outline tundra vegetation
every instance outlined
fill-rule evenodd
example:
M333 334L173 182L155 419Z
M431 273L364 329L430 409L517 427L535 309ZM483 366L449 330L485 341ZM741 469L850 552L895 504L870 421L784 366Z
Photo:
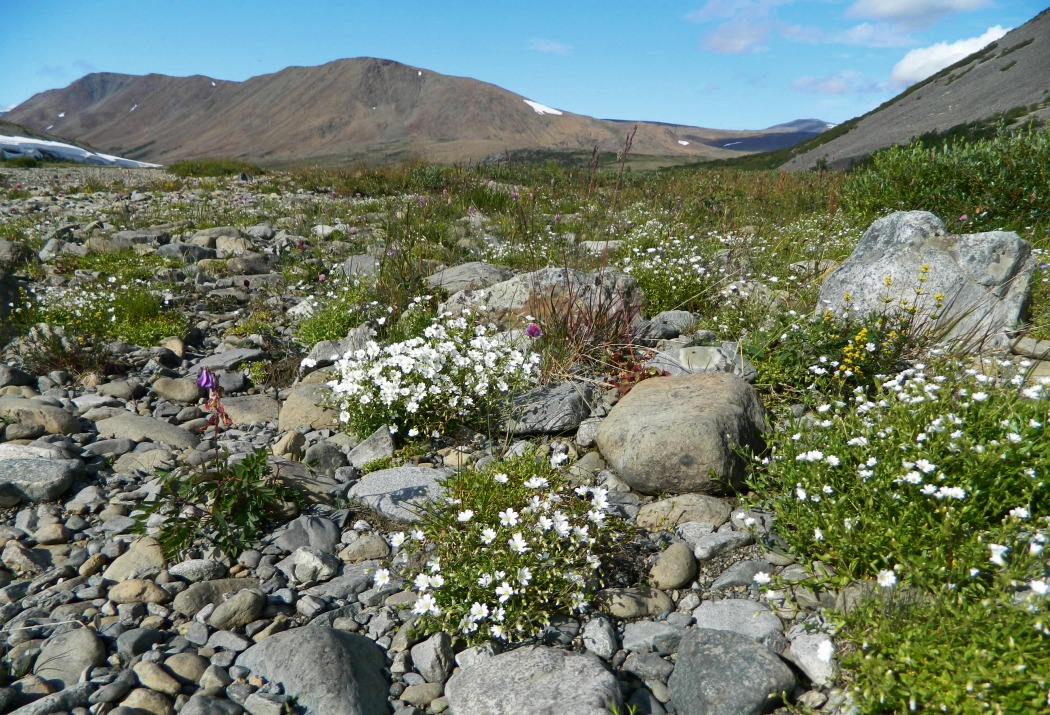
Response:
M1050 442L1044 438L1050 400L1023 360L952 354L916 332L906 313L813 317L817 289L830 261L844 260L871 221L896 210L932 210L955 233L1014 230L1033 245L1038 260L1027 321L1016 329L1035 338L1050 338L1050 276L1045 258L1050 227L1050 133L1004 130L987 139L888 149L849 173L752 171L695 167L647 173L525 164L268 171L229 161L183 163L146 181L131 172L55 190L141 192L153 196L147 211L112 210L104 219L118 230L189 221L197 229L275 221L299 239L274 256L285 284L253 290L250 304L208 306L238 313L229 330L266 340L273 361L252 367L253 382L284 388L311 346L368 323L375 343L365 359L341 364L335 399L349 426L363 434L383 425L397 425L398 462L463 428L497 430L504 397L514 388L570 374L625 387L650 376L636 364L628 325L582 320L568 328L547 316L517 345L498 341L481 315L453 321L435 310L442 296L424 281L438 266L481 260L522 271L554 267L621 271L637 279L647 298L646 314L675 309L691 310L718 339L736 341L758 370L757 386L774 424L767 453L754 456L745 503L775 513L774 530L811 574L812 588L855 589L870 596L845 613L827 611L835 630L837 685L850 689L862 712L1037 712L1050 703ZM541 463L520 457L449 478L446 503L433 505L420 529L396 540L406 552L426 541L437 547L414 574L422 625L460 633L471 641L532 633L551 617L588 602L624 529L607 516L603 490L572 490L549 452ZM118 370L103 354L107 340L147 345L193 327L174 283L171 260L126 251L63 257L57 267L82 279L58 301L45 290L24 295L12 314L11 333L25 333L41 322L62 328L62 336L40 342L32 369ZM0 219L0 236L39 250L55 226L35 213ZM383 401L383 385L363 377L372 367L458 397L456 405L427 391ZM368 253L377 259L375 276L347 275L337 269L347 255ZM498 616L477 598L479 575L504 590ZM312 315L289 316L271 291L279 289L313 305ZM0 163L0 193L19 199L25 191ZM491 356L493 370L482 383L462 363ZM310 232L317 225L341 227L327 237ZM774 597L786 587L774 580L762 588ZM229 175L249 172L248 183Z

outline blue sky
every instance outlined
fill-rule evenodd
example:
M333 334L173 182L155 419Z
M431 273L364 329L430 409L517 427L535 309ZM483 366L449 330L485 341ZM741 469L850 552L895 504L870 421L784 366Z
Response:
M716 0L629 2L618 0L510 3L466 0L456 2L287 0L0 0L0 69L0 110L9 108L41 91L65 86L91 71L137 74L200 75L238 81L295 65L316 65L340 58L366 56L390 59L437 72L487 81L554 108L604 118L660 121L715 128L756 129L800 118L817 118L837 123L864 113L940 67L970 53L1046 9L1046 0Z

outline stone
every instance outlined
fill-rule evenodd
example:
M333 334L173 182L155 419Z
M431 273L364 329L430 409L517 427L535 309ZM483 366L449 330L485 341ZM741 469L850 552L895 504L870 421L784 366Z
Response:
M80 420L76 416L60 407L56 407L37 400L3 395L0 399L0 421L9 421L43 426L48 434L75 434L83 431Z
M345 338L338 340L328 340L316 342L302 362L303 369L315 369L330 366L349 353L364 349L372 338L372 328L368 323L364 323L350 330Z
M129 413L125 413L97 421L96 426L100 437L128 438L138 442L146 441L166 444L182 449L195 447L199 441L198 437L185 429L156 418Z
M234 701L197 692L187 700L178 715L241 715L245 710Z
M619 641L616 630L609 618L599 614L591 617L583 626L582 637L582 643L586 649L604 660L610 660L619 648Z
M766 604L746 599L726 599L718 601L704 601L693 613L697 628L729 631L745 636L768 647L770 651L778 654L784 650L787 642L784 635L782 622Z
M728 531L708 534L700 537L693 545L693 553L698 561L706 561L728 552L754 543L753 536L747 532Z
M240 627L259 619L267 602L266 597L261 591L254 588L247 588L239 591L227 599L218 604L207 620L209 626L219 630L227 630Z
M629 587L627 588L610 588L600 591L596 597L598 608L603 612L613 617L625 620L647 617L659 617L674 611L674 603L667 594L658 589L643 587Z
M275 457L293 459L297 460L301 459L306 440L304 435L297 431L288 431L272 446L271 451Z
M227 573L227 567L221 562L209 559L190 559L176 564L171 565L168 569L169 574L176 577L192 583L223 578Z
M419 518L415 507L423 501L432 500L440 496L441 490L438 480L450 476L454 471L450 469L437 469L422 467L406 466L376 471L365 476L347 491L347 498L373 509L394 520L411 523Z
M341 543L341 532L338 526L329 518L310 515L304 515L290 522L286 526L271 537L270 542L284 551L293 552L302 547L311 547L327 553L335 553Z
M167 637L164 632L151 628L132 628L120 634L116 640L117 652L122 662L127 662L150 649L153 645L164 642Z
M671 701L679 715L757 715L768 712L782 702L781 693L790 696L795 686L795 678L790 668L777 656L745 636L734 633L703 628L688 629L679 647L675 668L667 682Z
M824 633L800 633L794 634L787 648L782 655L797 666L809 679L812 684L817 687L825 687L834 684L836 673L836 665L833 659L834 648L829 636Z
M677 651L685 629L666 622L660 622L648 620L641 620L625 624L622 645L625 650L637 653L656 653L660 655L668 655Z
M896 309L902 302L917 307L917 328L943 341L971 348L1009 347L1008 334L1022 319L1036 262L1030 244L1013 232L998 231L973 234L950 234L939 217L926 211L896 212L873 222L862 237L851 255L822 281L816 312L817 316L828 310L839 316L847 307L858 319L870 313L886 311L888 304ZM942 295L942 305L937 306L936 295Z
M383 559L388 557L391 552L390 546L383 537L373 534L366 534L348 544L338 555L340 559L348 563L356 563L372 559Z
M759 454L764 448L765 413L755 389L739 378L717 372L681 377L653 378L640 382L614 406L599 428L596 438L599 449L614 472L633 488L644 493L677 493L692 492L719 494L743 488L747 470L746 461L734 451L740 447Z
M108 598L115 603L165 603L171 600L170 594L152 581L143 579L127 579L116 584L109 589Z
M114 472L122 474L132 474L138 471L148 474L154 474L158 469L171 465L171 457L165 450L153 450L146 452L130 452L119 457L113 464Z
M535 434L559 434L575 430L590 413L594 402L593 388L587 383L576 381L567 381L539 386L513 398L507 423L507 429L514 435Z
M455 663L450 637L446 632L439 631L427 639L413 646L410 651L415 670L423 676L428 683L444 683L450 674Z
M88 682L84 682L73 685L59 692L46 695L13 711L7 711L14 715L49 715L53 713L64 713L71 712L76 708L82 708L88 705L91 694L95 688L95 684Z
M758 559L751 559L737 562L729 566L710 586L711 591L740 586L749 586L755 583L753 578L760 573L764 573L771 577L773 573L773 566L766 561Z
M207 367L214 372L224 371L229 372L236 371L251 362L256 362L268 359L269 355L263 350L252 348L236 348L222 352L214 353L202 359L190 369L190 375L195 377L203 367Z
M15 539L11 539L4 544L0 558L0 562L10 571L16 574L32 575L39 574L49 567L48 552L40 549L29 549Z
M159 574L166 567L166 558L158 541L152 537L142 537L131 544L128 551L116 558L106 569L103 573L103 578L114 582L138 578L149 579Z
M165 659L164 665L176 678L185 683L197 683L209 665L209 660L195 653L187 652L173 654Z
M686 493L674 497L658 500L642 506L636 519L637 525L650 531L670 530L684 523L691 522L707 523L716 528L729 521L733 508L724 500L704 494Z
M324 627L308 626L276 634L249 648L238 656L237 665L247 667L253 675L281 685L284 693L295 697L298 704L310 712L328 715L370 715L387 712L387 699L390 683L383 671L386 665L382 651L371 641L365 637Z
M298 547L287 559L276 565L278 569L285 573L293 583L306 584L328 581L338 573L343 563L341 559L329 552L308 546Z
M673 671L673 665L656 653L644 652L632 652L627 657L622 666L624 671L635 674L646 682L657 681L665 683ZM676 647L683 634L681 632L676 643Z
M33 671L35 675L47 681L58 690L76 685L85 669L102 665L106 661L107 649L102 640L93 629L82 626L50 637L42 648Z
M712 372L725 372L739 377L747 382L752 383L757 379L757 370L746 358L736 343L728 342L720 346L694 346L674 348L659 353L642 364L645 368L658 370L673 376L679 376Z
M131 691L120 704L123 708L132 708L147 712L151 715L175 715L176 711L172 702L168 697L161 693L147 688L138 688Z
M347 466L348 462L346 454L337 445L327 441L322 441L308 447L302 460L318 473L332 475L337 469Z
M0 363L0 388L11 386L30 386L36 381L34 376L16 367L8 365L5 363Z
M159 377L151 386L152 391L159 396L170 401L188 404L196 403L204 394L204 390L197 385L196 380L187 378L181 378Z
M465 263L443 269L431 275L426 279L429 285L434 288L443 288L450 296L460 291L473 290L485 288L510 279L513 275L513 271L505 267L478 261Z
M357 469L362 469L368 464L376 460L392 457L394 452L394 441L387 426L382 426L355 447L348 455L349 463Z
M148 661L138 661L132 668L142 686L169 695L175 695L181 690L181 683L157 663Z
M274 399L263 395L245 395L225 398L222 403L226 412L235 425L246 425L254 423L277 423L281 403Z
M227 578L199 582L192 584L187 588L176 595L171 606L175 612L191 618L208 604L218 604L227 595L246 589L259 588L258 580L250 578Z
M444 689L441 683L432 683L428 682L408 686L399 698L412 705L424 708L443 694Z
M518 715L523 712L532 715L608 715L611 709L622 707L622 695L615 676L593 654L575 653L543 646L527 646L483 660L451 677L444 688L451 711L459 715Z
M202 260L214 259L217 255L216 250L187 243L169 243L158 248L156 252L158 256L165 256L175 258L181 261L186 265L192 265Z
M64 495L77 477L84 474L84 463L78 459L33 459L0 459L0 507L9 507L24 503L33 503L53 501Z
M338 423L338 414L335 410L322 406L330 392L326 385L316 384L303 384L294 386L281 406L278 421L278 430L283 431L293 430L302 425L308 425L312 429L316 430L336 427Z
M661 553L656 563L650 571L650 579L653 586L659 589L670 590L682 588L688 585L697 577L697 564L691 547L683 542L675 542Z

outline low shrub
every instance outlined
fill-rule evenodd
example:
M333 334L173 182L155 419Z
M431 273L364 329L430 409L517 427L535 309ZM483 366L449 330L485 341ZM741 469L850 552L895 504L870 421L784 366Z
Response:
M606 489L598 487L570 488L564 475L543 458L530 454L455 474L442 482L443 498L423 509L419 525L408 534L393 534L393 543L403 551L395 561L403 575L419 596L413 610L419 617L417 627L427 634L442 629L470 644L491 640L515 642L538 636L553 617L586 611L607 570L616 542L628 533L622 521L610 515ZM388 569L377 570L374 583L384 586L392 577ZM415 574L410 563L423 565Z

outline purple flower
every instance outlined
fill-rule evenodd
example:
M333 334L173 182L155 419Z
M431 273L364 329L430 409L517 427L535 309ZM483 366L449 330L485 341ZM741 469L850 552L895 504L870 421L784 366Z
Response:
M525 330L526 335L531 338L539 338L543 336L543 331L537 323L529 323Z
M202 367L197 380L198 386L204 389L211 390L216 387L216 380L214 374L206 367Z

